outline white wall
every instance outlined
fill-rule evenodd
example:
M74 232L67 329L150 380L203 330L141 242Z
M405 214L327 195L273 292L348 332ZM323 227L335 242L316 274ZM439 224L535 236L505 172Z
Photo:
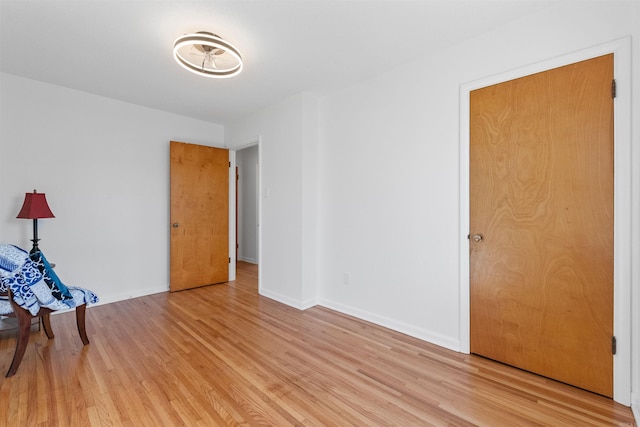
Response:
M298 94L268 108L225 126L225 142L230 149L242 147L260 137L261 186L261 213L260 226L262 251L260 255L260 293L293 306L303 308L317 304L317 261L316 254L317 214L315 209L317 197L317 159L313 154L317 149L317 100L312 94Z
M633 39L633 111L640 111L639 78L640 2L566 2L443 51L437 52L412 64L350 87L322 99L320 104L319 253L319 277L322 304L378 323L453 349L460 349L460 247L467 233L459 227L460 207L459 125L460 119L459 92L462 84L631 35ZM633 253L616 254L632 261L633 325L637 325L640 306L638 249L640 240L639 203L640 131L637 119L633 124L633 162L634 208L632 229ZM638 341L633 343L633 369L632 388L637 403L640 389ZM628 193L630 182L622 183ZM633 337L637 339L639 330L634 329Z
M352 87L322 100L320 184L320 280L324 305L388 326L452 349L458 349L458 205L458 84L456 64L443 55Z
M259 150L258 146L253 146L248 148L236 151L236 163L239 175L238 188L238 259L256 264L259 262L258 253L258 180Z
M49 259L57 264L56 270L65 284L93 289L106 302L167 290L169 266L169 140L175 140L222 147L224 127L6 74L0 74L0 240L31 248L32 222L15 218L24 198L24 194L35 189L45 194L56 219L39 220L40 246Z

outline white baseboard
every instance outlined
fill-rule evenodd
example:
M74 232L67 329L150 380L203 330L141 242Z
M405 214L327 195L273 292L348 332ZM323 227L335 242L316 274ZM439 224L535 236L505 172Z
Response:
M376 314L342 304L327 300L321 300L320 305L328 308L375 324L410 336L454 351L460 352L460 342L447 336L438 333L401 322Z
M296 308L300 310L305 310L319 304L316 300L303 301L297 300L281 294L263 289L259 289L259 294L266 297L282 303L289 306Z
M257 260L254 260L256 259L240 256L238 257L238 261L242 261L247 262L253 264L258 264Z
M163 292L168 292L170 288L166 287L156 287L140 290L136 290L136 292L128 294L122 294L114 296L110 296L109 298L101 298L98 294L99 302L94 304L88 304L87 309L93 307L112 303L125 300L141 297ZM68 310L60 310L52 312L51 314L54 315L71 311L75 310L73 308Z
M631 407L634 418L637 425L640 425L640 394L638 393L632 392L631 395Z
M169 291L169 287L168 286L164 287L156 287L144 289L137 289L132 293L123 294L112 296L106 299L100 298L100 301L96 304L92 304L92 306L106 304L140 297L154 294ZM100 297L100 295L97 296Z
M459 341L428 330L422 329L375 314L328 300L319 300L300 301L268 290L260 289L259 294L300 310L305 310L314 306L319 305L372 323L422 340L454 351L460 351L460 345Z

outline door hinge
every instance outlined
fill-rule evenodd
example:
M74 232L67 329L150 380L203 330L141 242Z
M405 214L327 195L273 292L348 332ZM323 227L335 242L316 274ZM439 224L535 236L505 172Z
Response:
M612 339L612 354L615 355L617 350L617 341L615 336L613 336Z
M229 264L231 262L231 258L229 256L228 260Z
M231 167L231 162L229 162L229 167Z
M614 78L612 81L612 88L611 86L612 92L612 98L616 98L617 92L617 88L616 81Z

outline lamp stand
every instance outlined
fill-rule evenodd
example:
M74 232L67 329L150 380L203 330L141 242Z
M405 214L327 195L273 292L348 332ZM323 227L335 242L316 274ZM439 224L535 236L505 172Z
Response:
M38 242L41 239L38 239L38 222L37 218L33 218L33 234L34 238L32 239L33 245L32 250L31 248L30 255L39 251Z

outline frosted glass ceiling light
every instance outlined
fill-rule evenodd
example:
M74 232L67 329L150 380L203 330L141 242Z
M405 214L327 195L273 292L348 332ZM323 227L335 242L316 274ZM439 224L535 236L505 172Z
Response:
M216 78L225 78L234 76L240 73L243 67L242 57L239 51L232 45L215 34L207 32L199 32L192 34L187 34L176 39L173 49L174 58L177 63L189 71L202 76Z

